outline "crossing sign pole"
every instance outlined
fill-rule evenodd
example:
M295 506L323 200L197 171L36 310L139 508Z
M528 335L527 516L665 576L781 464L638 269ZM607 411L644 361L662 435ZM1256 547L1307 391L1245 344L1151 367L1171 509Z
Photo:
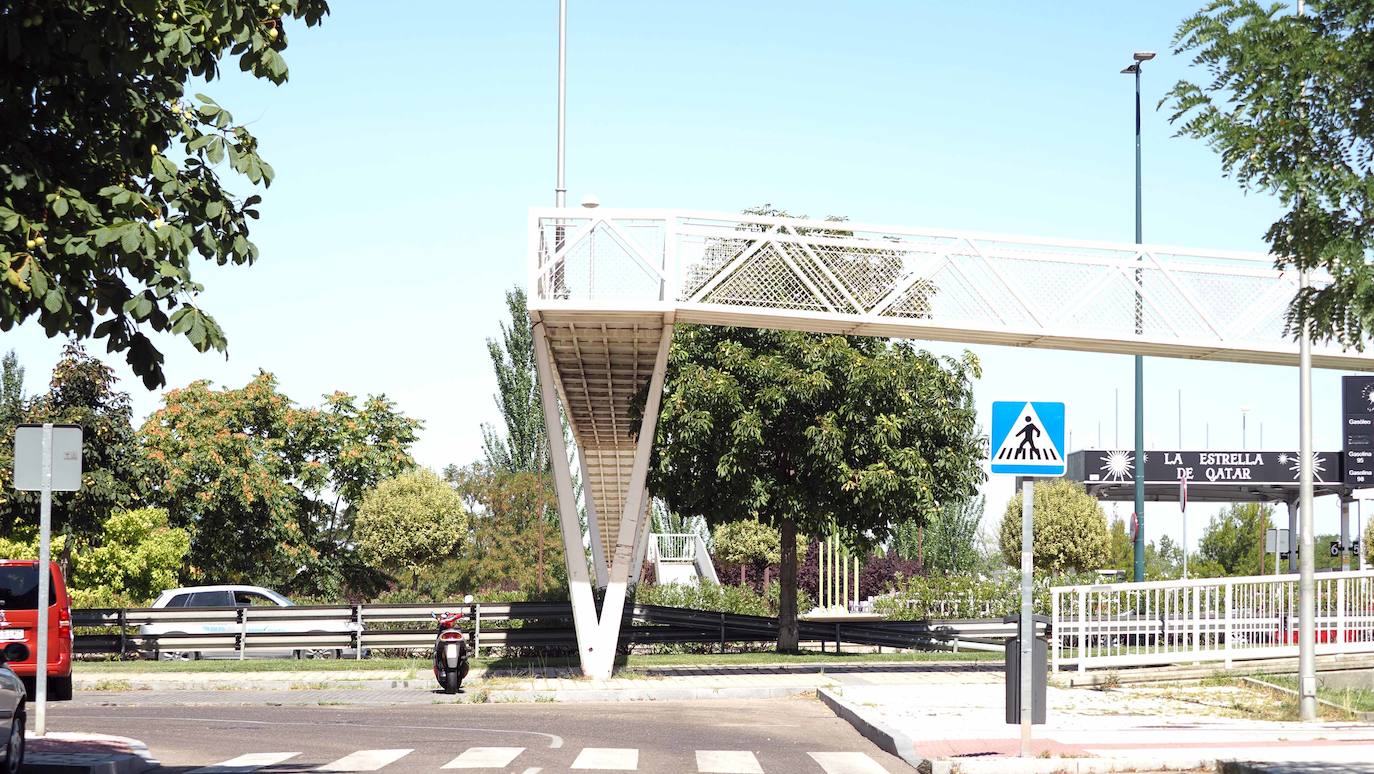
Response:
M1064 404L1056 402L1007 401L993 403L990 470L994 474L1011 474L1025 477L1022 490L1021 598L1019 629L1020 697L1020 756L1030 758L1034 701L1033 687L1034 649L1033 588L1034 477L1062 477L1066 472Z

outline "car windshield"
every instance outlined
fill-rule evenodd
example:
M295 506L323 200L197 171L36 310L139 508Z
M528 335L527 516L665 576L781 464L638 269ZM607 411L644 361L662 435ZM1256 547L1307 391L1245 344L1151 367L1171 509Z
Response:
M36 565L10 565L0 567L0 607L9 610L36 609L38 600L38 574ZM49 592L49 605L56 604L57 598L55 586L50 577Z

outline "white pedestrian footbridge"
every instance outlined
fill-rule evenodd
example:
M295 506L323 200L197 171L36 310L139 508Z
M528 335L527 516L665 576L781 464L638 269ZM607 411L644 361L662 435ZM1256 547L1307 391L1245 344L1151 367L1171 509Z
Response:
M582 668L592 677L610 674L626 585L643 562L648 541L646 475L673 325L695 323L1297 366L1299 345L1285 330L1285 313L1300 284L1297 271L1279 271L1267 254L1021 237L929 229L695 211L567 208L531 210L528 233L529 301L549 437L562 437L558 404L568 419L580 461L593 557L591 575L583 562L583 537L567 457L552 454ZM1314 367L1374 371L1372 356L1325 343L1312 346ZM649 385L642 427L630 403ZM607 591L600 618L590 589L593 580ZM1311 284L1323 286L1330 278L1314 273Z

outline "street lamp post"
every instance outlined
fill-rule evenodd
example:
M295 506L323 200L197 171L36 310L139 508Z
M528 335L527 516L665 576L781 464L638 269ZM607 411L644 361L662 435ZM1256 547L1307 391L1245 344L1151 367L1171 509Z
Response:
M1133 552L1134 580L1139 583L1144 580L1145 566L1144 507L1145 455L1144 444L1143 355L1136 355L1134 361L1135 397L1134 507L1136 516L1136 532ZM1133 62L1120 72L1133 75L1135 84L1135 244L1142 244L1142 214L1141 107L1140 86L1141 64L1154 58L1156 53L1139 51L1133 54ZM1141 292L1143 273L1141 267L1135 270L1135 331L1138 337L1143 335L1143 304ZM1141 261L1144 256L1138 255L1136 260Z

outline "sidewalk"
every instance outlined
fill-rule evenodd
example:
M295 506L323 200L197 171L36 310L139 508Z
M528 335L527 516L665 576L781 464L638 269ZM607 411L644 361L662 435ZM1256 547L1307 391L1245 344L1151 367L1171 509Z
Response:
M126 673L115 675L75 675L78 698L112 698L124 703L312 703L377 704L446 701L515 702L562 702L773 698L800 694L842 685L915 685L962 680L962 675L996 672L1000 666L984 662L904 662L829 663L640 667L622 672L608 680L588 680L567 666L529 670L472 670L464 684L464 692L452 697L437 691L436 683L427 671L375 670L354 672Z
M1019 726L1004 723L1004 685L1000 673L969 674L956 691L913 691L903 686L851 684L823 691L838 713L858 716L850 721L871 737L885 735L900 755L916 766L928 761L932 772L1046 772L1215 770L1219 762L1261 762L1253 765L1231 765L1229 772L1374 771L1374 725L1342 722L1304 724L1237 717L1236 707L1253 699L1242 690L1220 685L1191 691L1162 687L1143 690L1118 689L1110 692L1049 687L1048 723L1034 727L1033 758L1016 758L1019 751Z

